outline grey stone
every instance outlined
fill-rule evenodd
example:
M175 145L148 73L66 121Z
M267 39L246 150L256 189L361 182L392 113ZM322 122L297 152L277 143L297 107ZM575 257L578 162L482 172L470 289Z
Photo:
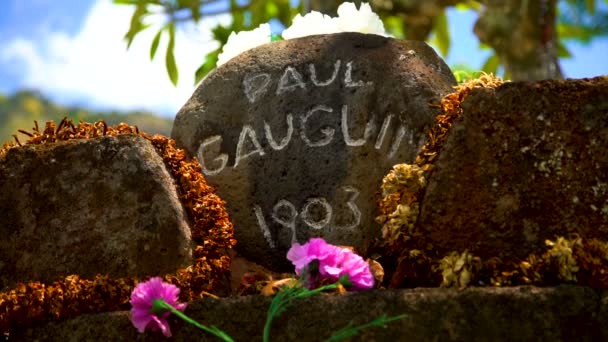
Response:
M413 161L437 113L429 104L438 103L442 96L452 91L455 79L446 65L425 42L397 40L380 36L355 33L340 33L276 42L247 51L209 74L177 115L172 132L178 146L198 157L209 184L218 186L218 193L225 201L234 224L238 250L247 258L276 270L290 270L285 254L293 242L306 242L310 237L321 236L331 243L354 246L363 255L381 228L374 222L376 197L382 178L395 163Z
M85 278L100 274L106 274L114 277L165 274L192 263L192 246L187 215L178 199L176 185L159 155L149 141L135 134L91 139L11 148L0 163L0 288L13 287L16 282L39 281L49 283L69 274L78 274Z
M423 199L418 223L426 245L430 244L440 251L439 256L449 252L466 250L484 259L499 256L506 260L521 259L534 251L538 255L546 250L545 239L554 240L560 236L570 238L574 233L584 238L596 238L606 242L608 235L608 76L593 79L511 83L507 83L496 89L474 89L463 102L463 118L454 124L436 162Z
M361 293L322 295L297 301L274 321L270 333L270 341L321 341L327 339L337 330L351 323L355 326L366 323L385 313L389 317L406 314L406 318L389 324L384 328L366 329L352 341L581 341L604 341L608 339L606 328L608 324L606 312L607 303L589 287L559 286L551 288L521 287L448 289L438 288L423 288L403 290L379 290ZM65 341L165 341L165 337L159 332L141 334L131 325L129 312L108 313L84 315L62 322L43 323L36 327L16 331L10 336L16 340ZM205 299L191 302L185 310L187 315L204 324L222 329L236 341L261 341L266 315L271 299L259 296L249 296L221 299ZM218 341L215 337L189 325L174 317L169 319L174 341Z

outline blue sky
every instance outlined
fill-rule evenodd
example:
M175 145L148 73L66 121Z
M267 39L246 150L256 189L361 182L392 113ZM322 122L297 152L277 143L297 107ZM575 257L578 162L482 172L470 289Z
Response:
M37 89L58 103L66 105L80 105L99 110L148 110L167 116L173 116L187 100L195 88L192 83L194 71L201 63L207 51L215 50L216 44L210 39L209 28L219 22L227 23L230 19L226 17L179 32L177 38L176 57L180 70L180 81L177 88L172 86L167 77L164 67L164 54L160 53L152 63L148 58L149 46L155 31L151 30L138 37L128 52L122 38L129 25L132 7L112 5L110 0L0 0L0 60L0 93L9 94L21 88ZM490 52L478 50L478 41L471 31L477 14L451 10L448 15L452 37L458 37L458 41L453 40L450 53L446 60L450 65L462 62L479 68ZM567 45L575 58L561 61L566 77L579 78L608 74L608 38L602 38L585 45L573 42ZM161 41L159 51L164 51L166 41ZM162 18L151 18L159 26Z

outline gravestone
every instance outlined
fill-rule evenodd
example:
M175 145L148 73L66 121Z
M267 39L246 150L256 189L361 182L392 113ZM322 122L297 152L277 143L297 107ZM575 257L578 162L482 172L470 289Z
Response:
M376 198L382 179L394 164L413 161L419 149L427 139L426 133L438 112L430 106L451 91L456 82L450 69L425 42L405 41L373 35L354 33L339 33L275 42L247 51L218 68L208 75L176 116L172 136L179 146L198 158L208 183L218 186L218 193L225 201L234 224L238 250L247 258L276 270L292 270L285 253L294 242L306 242L310 237L321 236L331 243L352 246L364 254L374 238L379 236L380 227L374 222Z

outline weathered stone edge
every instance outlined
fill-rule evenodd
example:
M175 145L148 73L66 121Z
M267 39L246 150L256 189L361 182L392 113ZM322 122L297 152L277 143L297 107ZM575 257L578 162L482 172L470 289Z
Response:
M324 295L299 301L274 321L271 337L273 341L316 341L326 339L335 331L348 324L360 325L384 314L391 316L407 314L405 319L391 323L386 329L374 328L365 330L353 340L362 341L446 341L541 341L591 341L608 340L608 293L601 294L587 287L568 285L561 285L556 287L542 288L529 286L497 288L468 288L464 289L424 288L397 290L378 290L362 293ZM16 332L9 338L18 340L73 341L159 341L167 339L160 333L139 334L131 324L129 311L84 315L62 322L52 322ZM266 314L271 298L255 296L218 299L204 299L191 302L185 313L206 325L213 325L224 330L237 341L261 340ZM175 341L216 341L216 338L172 318L170 322Z
M23 145L16 139L15 143L5 143L0 150L0 160L12 148L28 145L50 144L75 139L87 139L128 134L138 135L147 140L153 145L177 183L180 201L193 221L191 225L192 238L199 246L193 250L194 261L191 266L177 270L174 274L164 275L166 281L181 288L180 298L185 301L200 297L202 291L210 292L218 289L217 294L226 295L230 265L230 258L226 253L236 242L233 237L233 230L222 200L215 193L215 189L207 185L196 159L189 159L183 150L176 149L174 140L160 135L151 136L125 123L110 127L102 120L92 123L81 122L77 125L65 117L57 127L52 120L45 123L45 129L40 131L37 121L32 132L19 131L30 137ZM98 275L93 279L82 279L77 275L70 275L49 285L35 280L26 284L19 283L17 287L0 293L0 328L4 335L9 335L11 330L19 326L26 326L38 321L73 317L84 312L114 311L127 308L129 304L129 296L139 279L134 277L111 278L104 275Z

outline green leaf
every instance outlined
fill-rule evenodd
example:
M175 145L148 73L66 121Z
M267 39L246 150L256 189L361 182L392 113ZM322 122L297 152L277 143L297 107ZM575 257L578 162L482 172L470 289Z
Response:
M559 41L557 47L557 54L559 58L572 58L572 56L570 52L562 41Z
M122 5L144 5L144 6L148 4L161 5L160 1L158 0L113 0L114 5L115 4Z
M155 56L160 40L163 29L160 29L155 36L152 42L150 50L150 59L153 60Z
M459 11L467 11L469 10L480 11L481 7L481 4L477 1L465 1L467 2L455 4L455 8Z
M212 32L214 39L222 44L226 43L229 37L232 32L230 29L220 25L219 25L212 29Z
M166 53L166 58L165 60L166 64L166 68L170 79L173 85L176 86L178 81L178 72L176 63L174 55L175 37L175 27L174 23L168 24L169 37L169 41Z
M190 8L191 14L193 19L195 23L198 23L200 21L201 17L201 11L200 7L196 4L194 2Z
M491 73L495 74L497 73L500 62L499 57L495 54L493 54L486 60L481 69L487 73Z
M131 30L127 33L125 37L127 40L127 49L131 47L130 46L132 43L136 35L142 31L150 27L152 25L148 24L145 24L147 25L140 25Z
M218 58L219 52L220 54L221 49L217 49L206 56L205 61L195 72L195 80L194 84L197 85L209 72L215 68Z
M293 19L298 12L299 14L303 2L299 0L297 7L292 7L289 1L285 1L280 4L279 9L279 13L276 17L281 23L287 27L291 24Z
M405 35L405 33L403 29L403 18L402 18L398 16L389 16L384 18L383 19L387 31L391 32L396 38L400 39L404 39Z
M129 48L133 41L136 35L140 32L150 27L150 24L143 24L142 20L145 16L149 14L145 5L138 5L135 10L133 14L131 19L129 31L125 34L125 38L127 41L127 49Z
M592 15L596 14L595 13L596 7L596 1L594 0L585 0L585 5L588 12Z
M483 43L480 42L478 45L479 49L482 50L492 50L492 47L490 45Z
M264 9L265 11L265 15L272 18L278 16L279 12L279 9L276 3L272 2L267 2Z
M351 283L349 279L349 275L347 274L343 274L345 275L340 276L338 282L344 286L345 288L349 288L352 287L353 284Z
M437 16L435 19L434 31L435 31L437 45L441 53L444 57L448 55L449 50L450 46L450 37L447 17L444 9L441 15Z
M113 0L114 5L115 4L122 5L137 5L139 2L139 0Z

